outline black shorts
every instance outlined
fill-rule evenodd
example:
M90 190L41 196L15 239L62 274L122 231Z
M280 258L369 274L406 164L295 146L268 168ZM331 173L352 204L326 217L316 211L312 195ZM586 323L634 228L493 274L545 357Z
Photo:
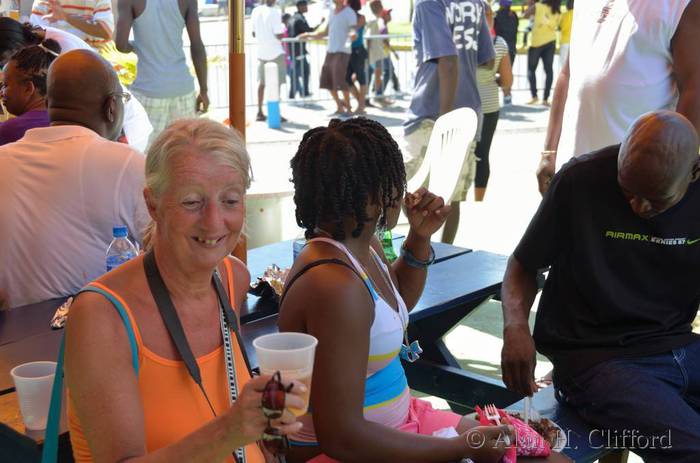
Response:
M355 74L358 82L362 85L367 85L368 79L367 80L368 66L368 55L367 51L364 47L353 48L351 54L346 75L346 81L350 86L352 83L352 75Z

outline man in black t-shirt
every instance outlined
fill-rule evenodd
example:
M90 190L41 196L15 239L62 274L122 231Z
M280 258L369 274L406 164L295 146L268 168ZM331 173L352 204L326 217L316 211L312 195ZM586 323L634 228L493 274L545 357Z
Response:
M289 98L294 99L297 93L305 97L310 96L309 87L309 64L307 58L308 53L304 42L291 42L289 49L289 54L292 65L292 70L291 83L289 93ZM311 28L306 20L304 15L308 10L308 4L307 0L299 0L296 2L297 10L287 23L289 37L294 38L301 34L315 31L318 27Z
M699 140L693 125L680 114L668 111L658 111L641 116L630 129L624 143L573 159L558 172L522 239L508 263L502 291L504 316L503 379L508 388L528 396L534 393L535 348L554 363L554 382L559 400L573 405L585 420L605 430L600 433L609 445L631 448L647 461L700 462L700 337L690 330L700 302L700 180ZM537 270L549 266L550 270L538 307L533 336L528 327L528 315L535 297Z

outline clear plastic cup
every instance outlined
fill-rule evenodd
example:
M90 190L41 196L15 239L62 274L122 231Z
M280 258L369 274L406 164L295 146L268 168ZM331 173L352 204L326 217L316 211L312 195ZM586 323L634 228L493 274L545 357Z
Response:
M15 367L10 372L14 382L21 412L25 426L29 430L42 430L46 428L52 389L57 363L50 361L39 361L22 364Z
M286 332L265 335L257 338L253 341L261 374L266 375L272 375L279 370L283 381L295 379L307 385L307 390L303 397L305 404L302 409L289 408L290 412L298 416L305 414L308 408L315 352L318 341L315 337L304 333Z

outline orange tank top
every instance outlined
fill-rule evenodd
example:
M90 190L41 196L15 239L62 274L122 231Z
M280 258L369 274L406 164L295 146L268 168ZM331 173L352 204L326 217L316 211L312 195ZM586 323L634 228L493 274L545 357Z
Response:
M176 442L213 419L212 413L202 393L190 376L183 362L164 358L154 353L144 346L133 314L126 302L114 291L99 283L94 282L90 284L107 292L120 302L128 315L137 342L139 366L138 384L143 404L146 446L149 453ZM222 344L215 350L196 359L200 369L204 387L218 416L229 408L229 390L225 366L224 349ZM68 395L68 416L70 436L75 462L93 462L82 427L74 411L72 400ZM235 335L232 335L237 382L239 390L251 379ZM256 444L246 446L246 463L264 463L264 457ZM232 264L225 258L226 277L231 303L235 308ZM226 462L233 462L233 457L228 457Z

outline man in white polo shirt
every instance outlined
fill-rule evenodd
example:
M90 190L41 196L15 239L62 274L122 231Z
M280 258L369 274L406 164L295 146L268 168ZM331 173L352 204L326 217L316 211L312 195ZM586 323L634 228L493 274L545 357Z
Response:
M98 55L88 50L75 50L59 56L49 69L47 93L50 127L29 130L20 141L0 147L0 170L3 174L0 190L0 293L4 294L6 307L10 308L76 293L82 286L105 272L105 252L112 238L112 226L123 224L135 240L140 242L149 217L142 195L144 184L144 156L127 145L111 141L120 135L125 101L130 96L122 90L112 66Z
M252 32L257 41L258 73L258 111L256 121L265 121L266 117L263 112L262 108L264 96L265 82L264 67L266 63L273 62L277 65L278 73L278 84L281 85L286 80L286 70L285 53L281 41L282 36L285 30L280 10L274 6L277 0L265 0L264 3L255 8L251 15Z

